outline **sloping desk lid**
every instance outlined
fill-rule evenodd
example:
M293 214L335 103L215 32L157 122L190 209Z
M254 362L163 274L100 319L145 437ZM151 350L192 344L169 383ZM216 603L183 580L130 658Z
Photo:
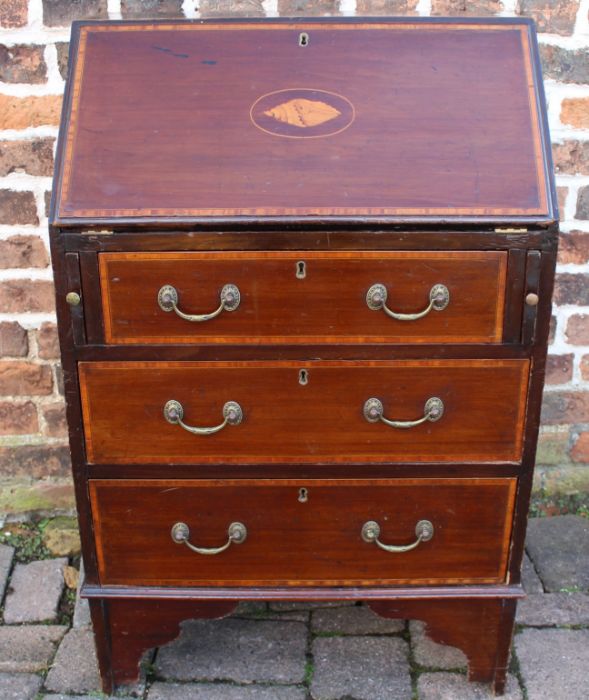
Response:
M57 190L52 224L66 226L127 222L154 223L285 219L296 224L318 219L355 224L363 222L401 223L522 222L545 225L555 219L554 195L533 25L528 20L465 20L243 21L75 23L72 63L60 143Z

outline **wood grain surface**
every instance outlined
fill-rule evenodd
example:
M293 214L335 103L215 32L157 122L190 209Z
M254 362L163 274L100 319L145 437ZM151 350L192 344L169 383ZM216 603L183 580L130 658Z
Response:
M418 583L497 583L504 580L516 484L516 479L464 479L332 480L324 481L174 480L90 480L89 485L96 539L101 583L127 585L314 585L353 585ZM191 543L199 547L217 547L227 542L227 527L237 520L248 528L247 540L215 556L200 555L171 540L171 528L177 521L189 525ZM433 538L410 552L391 554L360 538L364 522L374 520L381 525L381 540L387 544L405 545L415 541L415 525L424 518L431 521L435 530ZM307 488L308 501L299 501L299 488Z
M72 73L57 220L84 219L271 216L406 217L551 217L542 132L532 52L532 26L527 20L463 22L409 22L384 20L371 22L321 21L93 24L79 25L78 50ZM296 128L279 118L307 94L311 103L339 113L331 124ZM307 47L298 45L301 30L310 35Z
M515 461L520 460L529 364L527 360L444 360L398 361L236 362L96 362L79 364L87 455L91 463L244 463L398 462ZM221 423L223 404L236 400L243 410L243 422L208 436L194 435L164 420L163 409L169 399L182 403L185 423L206 428ZM426 399L437 397L444 401L445 411L441 419L409 429L394 429L381 422L371 424L363 416L364 403L373 396L383 401L385 417L392 420L413 420L423 417ZM307 384L300 384L300 369L307 371Z
M103 253L99 256L106 342L111 343L275 343L404 343L442 342L453 343L496 343L502 340L507 254L499 251L477 252L266 252ZM169 283L178 291L180 309L186 313L206 314L219 306L220 291L227 282L238 286L241 297L239 308L206 322L192 323L161 309L157 303L158 290ZM431 287L440 283L448 288L451 300L446 308L415 321L402 321L389 318L382 310L374 311L367 306L366 293L375 282L387 287L387 306L396 312L415 313L428 307ZM304 265L304 277L297 277L299 263Z

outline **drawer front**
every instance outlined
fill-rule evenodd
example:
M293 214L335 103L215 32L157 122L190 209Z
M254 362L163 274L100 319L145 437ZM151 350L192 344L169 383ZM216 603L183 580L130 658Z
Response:
M416 361L217 362L109 362L79 363L87 459L95 463L219 463L428 462L516 461L520 460L529 364L527 360L434 360ZM409 427L386 425L375 413L375 403L368 400L379 399L385 420L419 423ZM220 428L213 434L194 434L189 428ZM243 417L237 425L238 413L237 404ZM229 421L222 428L225 410Z
M101 583L136 585L247 585L252 584L303 585L307 584L352 585L419 583L425 584L496 583L505 579L516 484L516 479L499 478L491 479L432 479L300 481L90 480L90 490ZM361 536L366 523L376 522L380 527L379 542L386 546L404 546L417 543L416 526L422 520L430 521L433 531L431 538L404 552L389 552ZM176 523L187 525L182 534L197 548L219 548L229 542L228 529L232 522L245 526L245 539L212 556L191 551L185 543L173 541L171 532Z
M206 342L224 343L431 342L462 343L492 343L501 342L503 318L507 254L503 252L302 252L103 253L99 256L106 342L111 343L183 343ZM373 296L371 310L366 299L370 288L378 283L386 288L386 307L396 314L423 314L430 306L430 293L436 289L440 295L425 315L411 320L388 316ZM236 291L221 311L221 296L226 285L236 286L240 302L235 309ZM185 319L177 313L200 316L219 312L213 318L198 321ZM446 286L449 300L445 306L443 291L437 285ZM171 304L171 286L175 291L175 306Z

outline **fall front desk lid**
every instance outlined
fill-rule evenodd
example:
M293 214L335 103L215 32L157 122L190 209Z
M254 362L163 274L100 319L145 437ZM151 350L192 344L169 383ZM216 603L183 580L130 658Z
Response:
M62 226L149 220L160 224L212 220L266 221L273 219L307 222L316 219L349 223L372 220L391 224L405 222L525 222L543 225L555 219L553 191L546 154L548 150L533 27L528 20L413 20L257 21L75 23L73 30L71 66L60 144L53 223Z

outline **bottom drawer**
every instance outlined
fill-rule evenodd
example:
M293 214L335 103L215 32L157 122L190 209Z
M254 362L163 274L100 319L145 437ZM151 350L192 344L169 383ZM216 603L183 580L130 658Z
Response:
M90 490L101 584L182 586L201 585L360 585L498 583L505 579L516 485L515 478L276 480L90 480ZM387 551L379 546L412 546L408 551ZM186 542L200 549L224 549L218 553L193 551ZM243 525L232 530L233 540L228 534L232 522Z

